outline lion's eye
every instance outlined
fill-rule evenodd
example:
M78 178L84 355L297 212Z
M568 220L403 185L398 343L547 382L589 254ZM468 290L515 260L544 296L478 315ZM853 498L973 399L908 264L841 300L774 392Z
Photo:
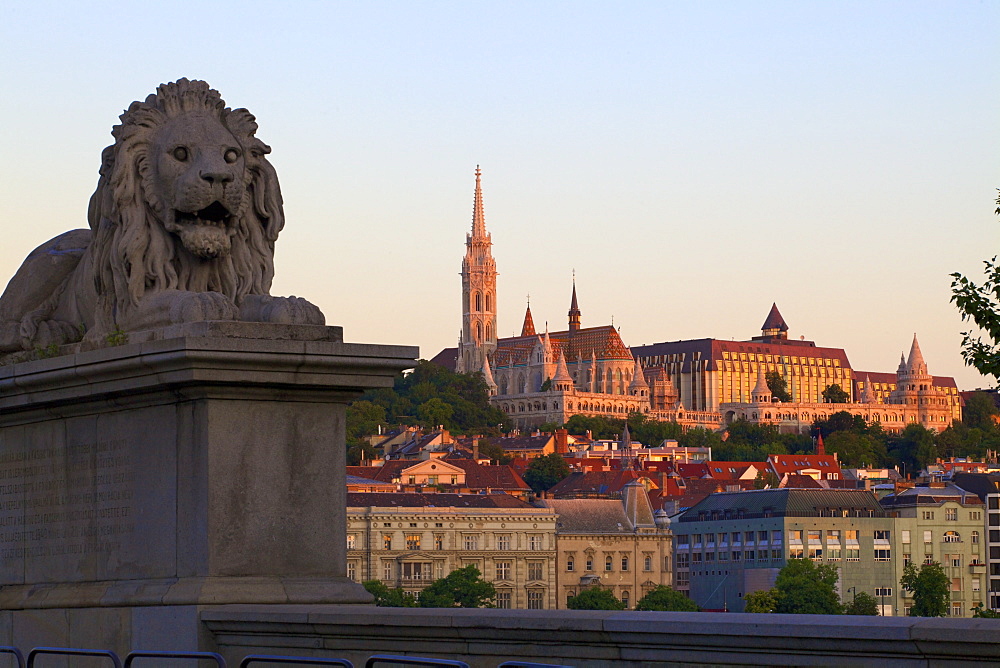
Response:
M183 162L188 159L188 152L186 148L182 146L179 146L174 149L172 153L174 158L179 161Z
M226 162L231 164L236 162L239 157L239 152L235 149L231 148L226 150L224 154L224 159Z

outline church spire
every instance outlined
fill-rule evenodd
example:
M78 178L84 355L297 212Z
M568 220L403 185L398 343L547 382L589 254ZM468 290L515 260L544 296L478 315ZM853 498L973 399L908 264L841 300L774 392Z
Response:
M527 306L520 336L524 337L529 336L535 336L536 332L530 308L530 301L529 299Z
M568 313L569 323L569 331L578 331L581 327L581 313L578 304L575 283L575 270L572 285L572 290L571 305Z
M474 206L472 226L472 233L473 237L482 237L486 235L485 218L481 185L481 171L478 164L475 171L475 183Z

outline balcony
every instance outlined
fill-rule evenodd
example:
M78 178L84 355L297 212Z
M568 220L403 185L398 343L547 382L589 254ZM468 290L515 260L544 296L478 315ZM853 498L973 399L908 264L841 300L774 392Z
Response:
M986 563L982 562L970 562L968 566L969 568L969 572L975 574L980 574L985 573L986 569Z

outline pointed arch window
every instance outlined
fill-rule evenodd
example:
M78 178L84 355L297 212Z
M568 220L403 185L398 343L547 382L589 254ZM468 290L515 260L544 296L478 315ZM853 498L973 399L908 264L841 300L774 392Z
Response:
M485 298L486 311L491 312L493 311L492 302L492 294L487 291Z
M474 293L474 297L475 311L478 312L482 311L482 297L480 292Z

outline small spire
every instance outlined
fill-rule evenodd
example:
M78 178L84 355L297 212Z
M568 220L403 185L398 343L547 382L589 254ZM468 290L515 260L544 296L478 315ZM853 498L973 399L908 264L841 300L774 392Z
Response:
M573 383L572 377L569 373L564 356L560 350L558 360L556 373L552 380L553 386L557 389L572 389Z
M472 226L472 237L482 237L486 236L485 219L481 185L481 170L477 163L475 174L476 179L474 199L474 208Z
M578 304L575 282L575 268L573 272L572 291L571 304L568 315L570 331L578 331L581 327L581 313Z
M536 332L530 308L530 296L527 306L521 332L521 337L531 336L535 336Z
M644 374L638 358L636 358L633 373L633 377L629 387L630 394L636 395L638 391L644 389L648 390L649 387L644 378Z
M493 377L489 361L488 356L484 354L483 359L483 364L481 370L481 372L491 395L495 395L498 387Z
M825 448L821 431L818 431L818 434L816 446L816 455L825 456Z
M770 402L772 397L771 390L767 384L763 365L758 364L758 376L756 385L751 393L751 398L754 403L761 402Z

